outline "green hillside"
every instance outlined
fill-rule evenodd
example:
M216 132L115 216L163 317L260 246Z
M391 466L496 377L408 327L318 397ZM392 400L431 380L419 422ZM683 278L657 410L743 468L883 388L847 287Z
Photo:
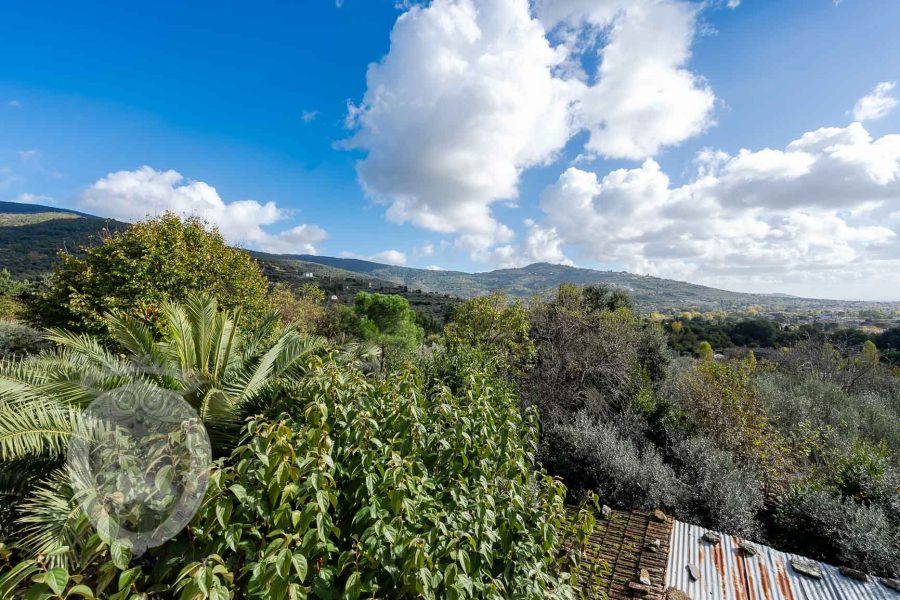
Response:
M897 311L900 303L853 302L798 298L781 294L752 294L733 292L690 283L623 272L593 270L543 263L537 263L520 268L474 273L429 270L387 265L364 260L308 255L276 255L252 251L270 280L295 285L315 281L329 294L346 301L361 290L400 294L408 298L413 305L441 321L458 298L467 298L501 289L513 297L524 298L544 294L564 283L583 285L602 283L618 286L631 294L637 307L643 311L743 311L757 306L766 312L827 312L875 310ZM36 277L49 271L60 248L75 252L82 245L96 243L101 230L127 227L124 223L72 211L43 206L0 202L0 269L6 268L17 277ZM313 278L304 277L304 273L313 273Z
M759 306L768 312L826 311L876 309L897 310L898 303L855 302L800 298L781 294L751 294L728 291L690 283L624 272L603 271L542 263L535 263L522 268L504 269L478 273L468 273L456 271L437 271L387 265L362 260L305 255L299 255L296 259L335 267L413 288L465 297L470 297L496 290L502 290L514 297L522 298L544 294L564 283L583 285L602 283L616 286L628 291L639 308L645 311L695 310L700 311L737 311Z
M98 237L104 229L114 230L126 226L122 223L68 210L44 206L0 201L0 268L6 268L17 278L33 278L50 271L59 251L63 249L76 253L81 246L97 243Z

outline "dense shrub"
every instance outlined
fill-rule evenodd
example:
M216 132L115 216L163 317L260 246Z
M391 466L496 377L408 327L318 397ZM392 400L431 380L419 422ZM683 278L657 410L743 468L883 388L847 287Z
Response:
M688 368L675 369L663 390L663 395L680 408L684 416L688 430L707 436L717 447L727 450L741 462L759 469L767 481L778 482L785 476L788 459L785 444L778 432L770 423L752 380L755 362L752 355L740 361L722 361L704 360L698 361Z
M445 328L442 340L449 348L470 351L474 351L491 356L491 361L499 372L520 375L526 370L535 351L534 344L530 338L528 316L521 302L509 300L504 294L496 293L490 295L477 297L461 304L454 309L451 321Z
M797 486L784 500L776 514L779 542L786 547L824 561L851 566L860 570L894 576L900 576L900 535L896 526L891 523L883 508L877 505L864 505L842 497L833 489L811 486Z
M168 300L182 300L191 293L200 292L218 297L221 306L232 311L240 311L244 320L255 323L267 310L267 282L255 261L244 251L229 247L219 233L197 218L180 219L172 213L133 225L124 231L103 237L101 245L87 248L80 257L63 253L48 287L30 301L27 313L29 320L43 325L97 333L105 333L104 315L112 310L140 311L148 321L155 322L157 308Z
M607 503L625 509L675 509L681 506L686 490L652 444L646 443L642 445L625 436L615 424L599 421L582 411L570 421L549 424L543 435L540 456L543 464L553 473L559 476L575 491L593 490Z
M186 598L214 597L291 598L574 598L571 575L593 518L582 511L577 528L564 506L565 487L534 467L537 427L535 414L521 413L503 381L498 384L475 368L465 375L465 388L458 395L438 386L426 386L416 371L395 372L382 379L370 379L333 357L314 359L305 378L289 380L265 412L247 423L244 439L228 458L218 461L204 505L186 532L135 562L124 549L106 545L87 535L76 537L73 555L93 557L77 567L78 582L64 566L49 570L40 561L26 561L18 572L20 585L35 575L33 587L49 592L55 586L68 593L80 584L108 594L124 587L123 598L153 591Z
M621 306L614 296L604 302L605 295L563 284L554 300L534 306L530 314L531 338L537 346L533 369L521 380L520 391L525 404L539 406L542 417L551 418L557 415L571 416L582 410L602 415L628 407L649 378L662 377L668 357L664 335L658 327L645 325L629 308Z
M39 351L46 346L42 332L26 325L13 321L8 321L0 320L0 359L7 357L17 356L34 353Z
M841 444L847 446L855 439L860 438L875 442L884 441L896 459L900 462L900 400L891 394L868 392L853 394L846 392L839 384L817 378L803 377L788 373L769 371L756 374L754 380L761 401L775 426L787 437L795 435L800 425L831 430L842 440Z
M764 500L762 483L752 470L738 465L729 452L717 448L710 440L698 437L676 442L673 452L679 476L687 489L685 504L678 512L681 518L718 530L752 539L760 539L762 532L758 517L763 508Z

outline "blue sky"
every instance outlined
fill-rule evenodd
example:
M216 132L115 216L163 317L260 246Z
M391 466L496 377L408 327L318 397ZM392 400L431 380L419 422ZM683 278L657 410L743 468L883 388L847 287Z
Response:
M900 79L900 3L890 0L813 0L692 3L680 0L605 1L447 0L410 9L388 0L312 0L305 2L66 3L6 2L0 28L0 199L34 201L129 219L169 206L206 215L238 244L279 251L372 256L413 266L481 270L545 260L600 268L627 269L730 288L837 297L899 299L900 205L900 110L893 110L891 83ZM825 127L831 143L788 144ZM875 109L853 113L854 105L868 94ZM621 108L647 104L639 119ZM435 24L455 26L449 35Z

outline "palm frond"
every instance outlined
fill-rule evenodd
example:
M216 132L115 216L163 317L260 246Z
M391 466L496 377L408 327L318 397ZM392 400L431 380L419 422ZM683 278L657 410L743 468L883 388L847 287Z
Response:
M147 324L140 320L121 312L115 312L106 314L104 319L112 339L120 346L134 356L150 356L154 353L155 335L153 331Z
M36 485L30 495L20 505L18 522L23 529L18 545L28 556L47 555L65 546L71 549L77 548L88 538L87 531L90 526L75 498L70 482L68 472L63 469L57 469L47 479ZM67 563L73 550L50 559L63 564Z
M77 432L81 414L81 410L74 406L61 404L46 398L29 397L25 398L17 398L0 406L0 459L7 461L33 456L60 456L66 452L69 441Z
M77 354L82 361L102 368L113 373L124 364L119 357L108 348L103 345L99 339L88 334L81 334L59 329L48 329L46 338L59 346L70 350Z

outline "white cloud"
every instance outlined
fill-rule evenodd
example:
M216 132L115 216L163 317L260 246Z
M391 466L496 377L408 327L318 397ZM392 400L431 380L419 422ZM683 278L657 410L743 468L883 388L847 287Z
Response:
M362 255L345 251L339 255L344 258L350 258L375 262L392 265L401 266L405 265L407 261L407 257L403 252L395 250L387 250L370 255Z
M18 195L13 201L15 202L29 204L54 204L55 200L51 197L46 195L39 195L25 192Z
M435 248L434 244L430 242L426 242L426 243L419 247L414 248L414 252L417 256L426 257L430 257L435 255Z
M15 100L10 100L7 104L8 107L15 108L20 108L24 105L18 100L13 99Z
M554 227L563 244L576 246L584 256L598 262L620 264L633 271L758 291L761 287L824 295L846 295L850 289L840 284L857 278L860 273L895 272L900 264L900 222L890 222L889 215L900 208L900 135L887 135L874 140L858 122L844 128L825 128L805 134L782 150L741 151L735 156L709 151L698 156L698 174L690 183L674 187L656 162L648 159L639 168L614 170L604 176L570 167L544 193L541 204L546 217L542 227ZM899 282L876 276L865 294L880 286L886 296Z
M876 85L871 92L857 101L852 112L854 119L861 122L863 121L880 119L888 114L893 108L897 106L898 102L891 94L896 85L895 82L881 82Z
M231 243L245 245L265 251L285 253L316 253L316 245L327 239L327 232L315 225L302 225L273 234L263 229L285 219L288 215L273 202L260 203L254 200L224 201L213 186L201 181L188 180L175 170L159 171L147 166L131 171L121 171L108 174L83 191L77 203L84 210L124 221L132 222L169 211L185 216L196 215L218 227L223 236Z
M321 113L317 110L303 110L301 116L301 118L304 123L309 123L315 120Z
M711 125L715 96L704 80L685 68L696 31L696 18L701 5L677 0L537 0L536 11L541 20L565 40L564 46L575 56L590 51L603 39L605 43L600 51L599 69L586 77L589 82L579 95L575 113L578 125L591 132L586 148L589 152L612 158L643 159L657 154L663 147L675 145L703 131Z
M680 0L537 0L533 10L528 0L436 0L427 6L414 5L395 22L388 55L368 68L366 92L359 106L349 104L347 122L356 132L345 145L367 153L357 166L360 181L369 197L388 205L387 218L439 232L459 234L455 244L476 259L486 259L513 239L512 230L496 220L491 209L498 200L515 206L521 174L530 167L551 163L577 132L589 130L588 153L621 158L646 158L709 127L715 96L704 81L686 69L700 5ZM587 74L582 66L599 47L601 61Z
M34 149L22 150L16 151L21 160L30 160L38 157L40 154L39 150Z
M516 198L520 173L528 167L550 162L571 135L568 84L553 76L552 70L564 57L551 47L541 24L531 16L527 0L437 0L427 7L414 6L397 20L392 32L390 50L380 63L370 65L367 76L367 90L360 107L351 107L349 118L358 129L347 145L367 151L367 156L357 164L360 181L371 198L388 203L387 218L398 223L407 222L438 232L460 232L467 236L462 245L480 252L493 242L508 240L512 233L493 218L489 207L495 200Z
M430 265L426 267L426 270L433 271L440 271L447 270L437 265Z
M370 258L374 261L388 264L401 266L406 264L407 258L404 253L396 250L385 250L374 255Z

